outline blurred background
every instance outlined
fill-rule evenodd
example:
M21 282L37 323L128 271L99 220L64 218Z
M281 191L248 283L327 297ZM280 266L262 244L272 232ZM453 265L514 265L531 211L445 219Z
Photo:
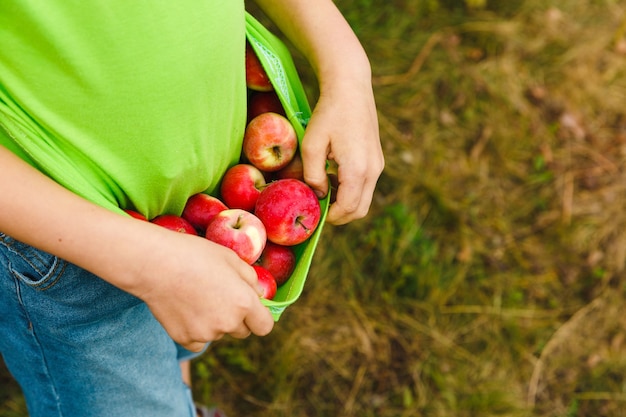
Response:
M626 258L626 2L618 0L335 0L370 54L386 165L369 216L344 227L326 227L302 297L285 312L270 336L243 340L223 339L193 364L195 397L203 403L217 403L232 416L460 417L469 416L626 416L626 314L624 289ZM25 416L22 397L4 368L0 367L0 417ZM313 104L317 93L314 79L303 58L293 52Z

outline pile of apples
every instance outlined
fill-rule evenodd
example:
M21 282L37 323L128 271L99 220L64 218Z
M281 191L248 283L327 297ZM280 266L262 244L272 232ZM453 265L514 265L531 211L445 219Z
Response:
M271 83L270 79L250 45L246 44L246 81L248 89L248 120L244 135L240 161L225 172L221 180L218 197L202 193L195 194L188 199L181 215L165 214L155 217L149 221L174 231L202 236L235 251L242 260L253 266L263 289L262 297L269 300L273 299L278 288L288 280L295 269L296 261L294 247L306 241L318 227L321 216L321 206L313 190L303 180L302 161L298 151L298 138ZM148 221L142 214L132 210L125 211L133 217Z

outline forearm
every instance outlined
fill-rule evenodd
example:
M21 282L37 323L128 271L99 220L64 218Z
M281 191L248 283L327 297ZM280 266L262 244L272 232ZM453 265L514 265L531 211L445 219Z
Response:
M371 80L371 72L368 59L359 41L347 22L331 0L318 0L313 5L310 1L302 0L255 0L259 6L303 55L307 58L317 77L322 93L333 90L337 87L334 82L342 82L349 81L369 84Z
M261 336L269 333L273 325L272 316L259 300L256 275L253 269L239 258L232 250L196 236L173 232L165 228L116 213L91 203L62 187L22 161L0 145L0 230L23 242L58 256L91 272L115 286L145 301L157 319L174 339L190 350L199 351L207 341L215 340L226 334L244 338L252 332Z
M119 287L131 291L138 285L133 280L137 275L127 267L133 263L127 261L134 257L141 260L138 252L148 250L145 237L141 243L137 239L146 233L137 229L148 226L98 206L87 201L67 190L19 159L5 148L0 145L0 188L2 196L0 200L0 231L26 243L74 263L98 275Z
M313 2L302 0L256 0L257 4L309 61L317 77L320 93L300 149L303 161L305 181L320 195L325 195L328 190L328 176L326 170L326 160L333 160L337 165L337 186L336 199L329 209L327 221L333 224L343 224L367 215L377 180L385 164L379 137L376 107L371 81L371 67L365 52L352 29L331 0L320 0Z

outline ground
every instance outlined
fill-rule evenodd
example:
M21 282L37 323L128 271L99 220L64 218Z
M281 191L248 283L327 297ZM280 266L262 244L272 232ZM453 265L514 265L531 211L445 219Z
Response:
M227 338L215 344L194 366L196 399L220 404L233 416L311 416L406 417L521 416L626 416L626 331L624 279L626 252L626 3L616 0L406 1L336 0L371 57L386 164L368 218L343 227L326 226L302 297L284 313L271 336L237 341ZM0 371L0 417L19 416L23 405L5 372ZM316 93L314 82L302 58L295 56L313 101Z

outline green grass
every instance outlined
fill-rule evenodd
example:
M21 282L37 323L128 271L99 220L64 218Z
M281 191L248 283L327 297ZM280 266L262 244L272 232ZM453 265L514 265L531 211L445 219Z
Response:
M372 62L386 165L368 217L344 227L326 227L302 298L285 312L271 336L218 342L194 365L196 398L221 405L232 415L276 416L441 417L488 416L532 417L626 416L626 331L624 281L626 247L626 5L616 0L532 0L468 2L440 0L375 2L370 0L340 0L336 1L367 48ZM21 401L13 392L3 390L1 417L17 415ZM316 92L312 77L299 56L295 56L312 97Z

